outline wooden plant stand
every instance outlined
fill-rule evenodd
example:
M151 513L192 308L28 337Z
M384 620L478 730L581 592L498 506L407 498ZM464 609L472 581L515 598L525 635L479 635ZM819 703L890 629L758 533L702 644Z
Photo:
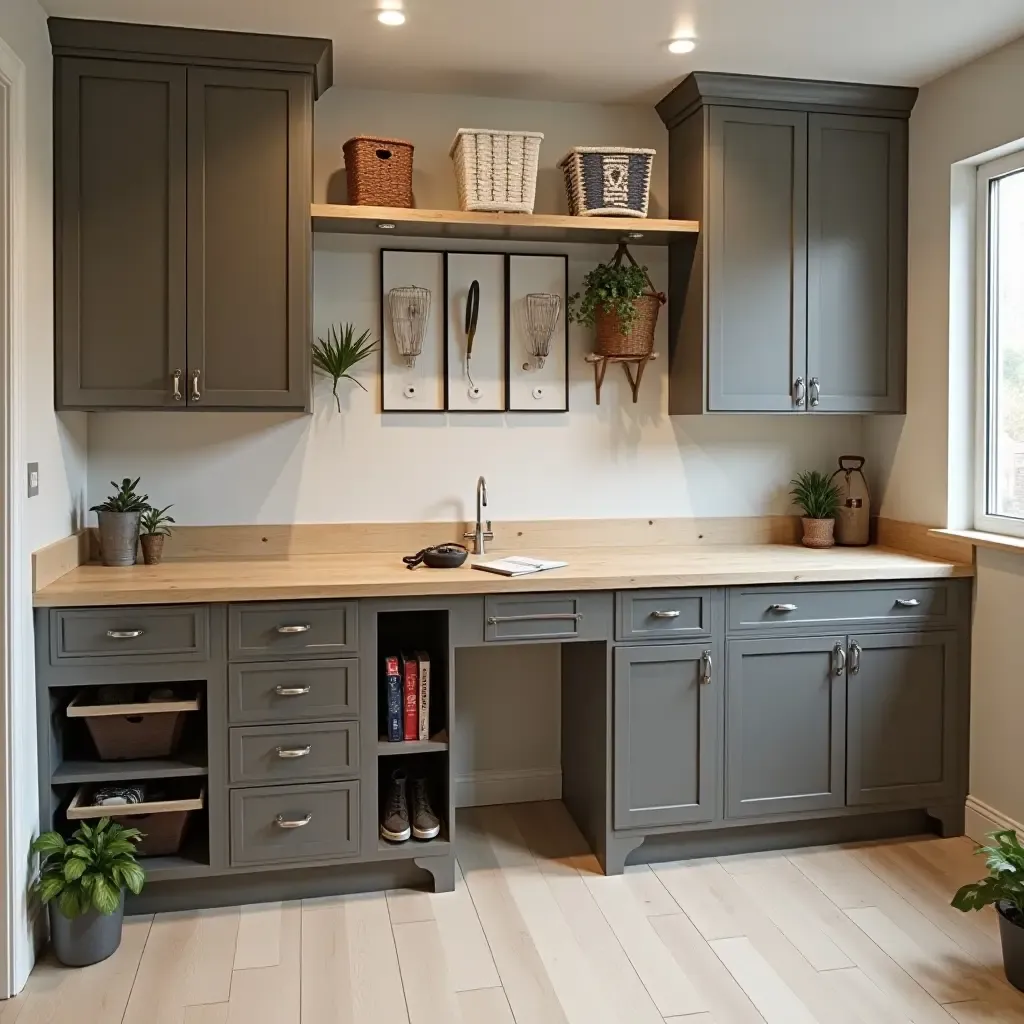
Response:
M646 355L638 356L607 356L596 354L590 354L585 357L586 361L593 364L595 377L596 404L600 405L602 387L608 364L613 363L618 363L622 365L630 385L633 403L637 404L639 387L646 367L649 362L657 358L657 352L652 352ZM635 376L629 364L633 364L637 367Z

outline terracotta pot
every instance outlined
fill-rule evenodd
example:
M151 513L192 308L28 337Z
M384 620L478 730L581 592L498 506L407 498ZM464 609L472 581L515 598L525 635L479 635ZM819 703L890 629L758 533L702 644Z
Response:
M143 534L140 538L144 563L147 565L156 565L161 563L165 538L164 534Z
M815 519L802 517L803 535L802 541L803 545L812 548L829 548L834 546L834 532L835 519Z

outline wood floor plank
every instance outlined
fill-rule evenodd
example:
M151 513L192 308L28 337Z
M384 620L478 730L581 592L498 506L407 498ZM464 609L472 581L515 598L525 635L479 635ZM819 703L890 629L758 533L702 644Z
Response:
M229 1002L228 1024L300 1024L301 990L301 903L295 901L282 904L280 914L279 960L275 966L242 969L233 972Z
M642 864L626 866L623 873L629 888L638 904L648 916L679 913L680 908L650 865Z
M745 934L743 923L743 905L747 900L740 895L734 878L715 859L704 859L654 865L653 871L674 900L693 922L706 940L741 937Z
M716 1024L716 1020L711 1013L699 1013L694 1015L678 1016L664 1019L666 1024Z
M803 1002L772 968L747 937L713 940L709 944L731 973L768 1024L818 1024L817 1020Z
M282 903L276 902L241 907L233 970L277 966L280 961L280 948L282 921Z
M864 1024L913 1024L909 1017L859 968L852 967L828 972L824 976L827 983L833 988L837 999L841 1000L851 1007Z
M970 1001L950 1004L946 1008L953 1018L960 1024L1021 1024L1024 1020L1024 1013L1008 1009L1004 1006L982 1001Z
M459 864L455 864L455 888L453 892L429 894L433 916L437 923L448 966L451 983L456 992L499 987L501 983L489 946Z
M429 920L393 925L393 930L410 1024L462 1024L462 1015L456 994L450 982L440 935L435 921Z
M228 1024L229 1003L222 1003L187 1006L185 1010L183 1024Z
M875 906L886 901L888 897L885 891L888 887L862 863L857 858L851 850L834 848L792 852L787 858L826 895L830 901L843 910Z
M492 987L458 992L457 997L463 1024L516 1024L503 987Z
M386 900L392 925L430 921L435 919L431 898L433 894L422 891L410 889L395 889L386 891Z

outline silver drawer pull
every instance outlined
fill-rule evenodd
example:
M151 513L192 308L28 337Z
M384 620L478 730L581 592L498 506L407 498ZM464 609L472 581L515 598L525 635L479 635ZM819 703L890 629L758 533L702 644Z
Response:
M281 815L277 815L275 821L276 825L283 829L292 829L304 827L309 824L312 818L312 813L307 813L303 818L295 819L286 819Z
M856 641L851 641L849 645L849 659L850 673L854 675L859 674L860 668L860 662L862 649Z
M656 610L651 613L652 617L656 619L673 619L678 618L681 614L680 610Z
M284 625L276 627L276 631L280 634L300 634L310 631L312 627L310 624L297 624L295 625Z
M768 611L775 613L787 613L797 611L798 607L797 605L790 603L775 603L768 606Z
M276 749L277 756L282 759L292 759L308 756L311 750L311 744L304 747L287 748L278 746Z
M895 599L895 606L901 608L911 608L920 606L920 601L915 598L906 599L900 598Z
M114 639L133 639L143 636L145 631L142 629L136 629L132 630L106 630L107 637Z
M846 651L842 644L837 643L833 650L833 671L835 676L841 677L845 674L847 665L847 658Z
M713 666L711 649L702 651L702 671L700 681L702 685L710 685L713 681L712 676Z
M546 614L532 614L501 616L488 616L487 625L496 625L500 623L535 621L573 621L577 623L581 621L584 616L580 613L550 613Z
M309 693L311 689L310 685L300 686L293 686L277 685L274 689L275 693L280 696L301 696Z

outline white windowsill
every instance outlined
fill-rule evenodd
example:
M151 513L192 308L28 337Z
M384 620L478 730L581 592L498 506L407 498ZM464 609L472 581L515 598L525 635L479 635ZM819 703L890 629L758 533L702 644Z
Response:
M974 530L940 529L933 529L928 532L940 536L955 537L969 542L978 547L1009 552L1019 554L1024 554L1024 538L1020 538L1006 535Z

